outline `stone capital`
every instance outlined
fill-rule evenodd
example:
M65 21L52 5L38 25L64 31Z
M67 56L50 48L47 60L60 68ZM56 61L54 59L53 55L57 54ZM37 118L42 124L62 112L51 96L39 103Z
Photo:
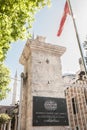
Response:
M23 51L19 60L20 63L24 65L28 59L31 52L36 51L38 52L39 51L46 53L46 52L54 55L58 55L58 57L62 56L63 54L66 50L66 48L61 46L55 45L49 43L45 43L45 37L37 36L37 38L32 40L30 39L28 39L26 43Z

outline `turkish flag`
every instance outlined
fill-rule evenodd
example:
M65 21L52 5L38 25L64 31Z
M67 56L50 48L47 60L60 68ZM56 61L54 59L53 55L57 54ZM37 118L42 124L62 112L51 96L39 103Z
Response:
M64 9L64 12L62 18L60 22L59 30L58 31L57 36L60 36L62 32L66 18L67 18L67 14L70 14L69 6L68 5L67 1L66 1Z

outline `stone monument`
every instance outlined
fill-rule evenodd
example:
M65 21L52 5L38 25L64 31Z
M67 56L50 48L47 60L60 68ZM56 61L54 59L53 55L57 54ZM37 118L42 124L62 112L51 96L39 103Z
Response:
M68 122L66 108L64 93L64 87L62 77L61 59L60 58L63 54L67 48L59 46L50 44L49 43L45 43L45 37L39 36L38 35L36 39L28 39L26 43L21 56L19 60L20 62L24 67L24 74L22 74L22 81L21 92L20 111L20 130L66 130L64 129L68 130Z

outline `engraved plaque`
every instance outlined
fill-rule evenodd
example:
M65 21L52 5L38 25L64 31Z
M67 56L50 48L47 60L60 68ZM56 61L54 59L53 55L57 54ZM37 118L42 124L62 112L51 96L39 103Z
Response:
M63 98L59 98L43 97L38 97L34 96L33 99L33 126L68 126L68 117L67 113L66 100Z

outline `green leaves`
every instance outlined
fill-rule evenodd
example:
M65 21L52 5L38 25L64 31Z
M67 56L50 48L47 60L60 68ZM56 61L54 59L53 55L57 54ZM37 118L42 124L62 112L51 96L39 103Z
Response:
M32 24L34 20L34 15L38 10L42 8L46 5L49 5L50 1L51 0L0 0L0 45L1 43L0 52L0 61L3 61L5 59L7 52L9 48L9 42L12 42L26 37L26 39L29 35L29 30L32 26ZM5 51L3 48L7 43L7 47L5 47Z
M6 65L0 64L0 100L1 100L6 97L10 89L9 89L8 85L10 81L10 78L8 77L10 73L7 67L4 66Z
M49 5L50 1L51 0L0 0L0 100L6 97L7 93L9 90L7 86L9 83L9 72L7 68L2 64L1 63L5 60L7 52L10 47L10 44L14 41L19 40L17 39L29 38L31 36L30 33L30 29L34 20L34 16L37 11L47 5Z
M9 48L9 42L11 42L15 41L19 39L22 39L26 37L26 39L29 35L29 30L32 26L32 24L34 20L34 15L37 11L45 6L50 4L50 0L0 0L0 45L1 43L0 48L0 61L3 61L5 59L7 52ZM6 45L7 43L7 47L5 47L5 50L3 49Z
M0 125L6 123L10 122L8 121L11 120L11 119L8 114L3 113L1 114L0 115Z

